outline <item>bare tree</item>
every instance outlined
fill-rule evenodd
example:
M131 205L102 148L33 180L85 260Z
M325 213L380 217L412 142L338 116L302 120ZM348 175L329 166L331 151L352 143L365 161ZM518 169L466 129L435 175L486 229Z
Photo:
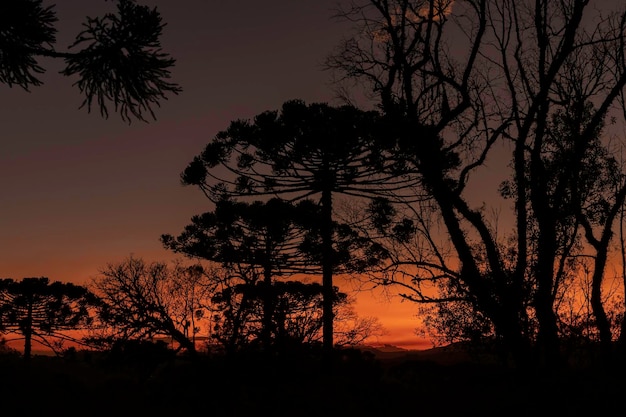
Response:
M495 332L521 361L535 337L526 324L528 307L538 322L537 344L547 365L560 363L557 317L554 304L564 267L579 237L572 190L583 185L571 182L581 171L590 146L626 83L623 56L624 46L623 13L607 14L595 13L589 1L531 1L366 0L353 3L339 15L356 23L356 31L328 61L328 67L337 71L341 79L365 81L389 123L389 139L385 154L420 179L416 195L425 196L431 209L436 210L454 253L443 262L436 240L427 241L433 255L428 262L416 263L418 277L428 277L434 269L444 273L466 295L465 299L492 321ZM495 225L486 220L484 207L473 207L468 187L473 174L483 169L498 145L511 145L511 180L500 190L511 199L515 219L512 263L507 261ZM588 101L594 104L585 120L579 117L570 137L552 138L551 121L556 114L582 108ZM572 150L565 165L555 178L550 154L561 144Z
M146 263L143 259L132 256L122 262L109 264L101 271L100 275L92 280L90 287L100 299L98 315L99 319L91 340L102 342L133 339L150 340L156 337L168 337L177 343L180 349L184 349L194 355L196 351L195 336L202 330L201 321L209 319L209 305L214 285L207 275L214 273L197 265L186 266L179 262L171 266L161 262Z

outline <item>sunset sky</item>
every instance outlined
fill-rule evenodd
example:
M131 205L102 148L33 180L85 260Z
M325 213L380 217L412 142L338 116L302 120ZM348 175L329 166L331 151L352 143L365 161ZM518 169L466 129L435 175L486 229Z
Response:
M149 123L137 122L128 125L114 113L105 121L96 110L90 114L78 108L82 99L72 80L57 74L63 63L46 60L40 62L48 71L42 78L44 85L29 92L0 85L0 118L3 136L0 145L0 276L11 278L46 276L53 280L86 283L108 263L121 261L131 254L149 261L174 259L174 255L160 246L159 237L162 233L178 234L193 215L212 209L200 190L180 185L179 175L191 159L200 152L213 135L237 118L249 118L265 110L276 109L285 101L296 98L311 102L338 104L330 84L331 74L323 70L323 61L348 31L348 24L332 19L336 0L295 1L291 0L260 1L256 0L141 0L141 4L158 7L166 24L162 48L177 60L172 79L181 85L183 92L163 103L157 111L157 120ZM379 296L361 293L356 306L360 315L378 317L389 334L377 341L411 347L430 347L429 343L414 335L416 306L393 297L391 301ZM63 51L80 29L85 17L100 15L114 7L114 3L101 0L62 0L56 7L59 24L57 48Z

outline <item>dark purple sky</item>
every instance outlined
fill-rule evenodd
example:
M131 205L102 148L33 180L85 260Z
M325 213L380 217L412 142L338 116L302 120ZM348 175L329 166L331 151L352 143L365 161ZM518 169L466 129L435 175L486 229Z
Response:
M72 80L58 74L62 63L48 60L40 61L48 71L42 78L45 84L28 92L0 84L0 119L3 134L0 149L0 276L14 278L46 276L53 280L85 283L108 263L121 261L132 254L150 261L173 259L173 255L161 247L159 236L163 233L177 234L188 223L191 216L211 208L199 189L180 186L179 174L215 133L225 128L231 120L250 117L265 110L275 109L288 99L337 103L330 84L331 74L323 70L323 62L350 27L332 18L336 1L252 0L141 0L141 4L157 7L166 23L162 48L177 60L172 77L185 90L178 96L173 96L157 110L157 122L126 124L114 113L105 121L96 110L90 114L78 108L82 99ZM62 51L70 44L86 16L96 16L113 9L114 3L101 0L62 0L56 6L59 30L57 48ZM413 329L416 325L412 306L361 297L357 306L363 315L377 315L395 339L414 340Z

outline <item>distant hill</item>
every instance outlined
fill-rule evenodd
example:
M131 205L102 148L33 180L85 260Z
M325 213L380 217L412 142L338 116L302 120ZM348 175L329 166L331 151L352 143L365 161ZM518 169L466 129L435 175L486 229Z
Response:
M391 361L396 362L409 360L410 361L424 361L433 362L441 364L453 364L471 361L476 358L471 355L463 344L454 344L421 350L416 350L406 349L389 344L385 344L381 346L360 346L359 350L372 353L378 359L382 361Z
M394 345L388 344L384 344L380 346L365 346L360 349L364 350L368 350L373 352L374 353L386 353L403 352L407 352L411 351L411 350L399 347Z

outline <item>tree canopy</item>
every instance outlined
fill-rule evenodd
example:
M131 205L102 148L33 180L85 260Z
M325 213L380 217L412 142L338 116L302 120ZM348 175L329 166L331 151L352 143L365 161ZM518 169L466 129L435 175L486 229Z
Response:
M227 129L218 133L206 146L203 152L194 158L181 175L184 184L198 186L213 203L223 199L257 196L278 196L290 201L315 198L320 208L317 226L319 237L319 250L325 300L324 307L324 344L327 349L333 349L333 275L334 264L333 195L338 194L363 198L385 198L395 192L402 194L414 183L411 177L405 176L380 153L380 141L387 137L380 135L379 113L361 110L349 105L334 107L324 103L307 104L300 100L292 100L284 103L279 111L267 111L255 116L253 121L241 120L233 121Z
M59 350L64 340L78 341L80 337L73 337L68 331L85 329L91 322L93 318L90 312L96 301L94 297L85 287L69 283L51 282L45 277L38 278L24 278L18 281L9 278L0 280L0 333L16 333L22 335L24 339L24 358L29 360L32 350L32 341L34 340L55 351Z
M220 263L225 270L237 271L242 280L222 280L226 288L221 291L220 302L232 310L236 305L236 312L230 311L230 336L237 337L240 330L237 317L255 303L255 298L263 299L263 324L262 337L267 348L272 344L272 335L275 331L274 315L278 314L279 304L298 299L307 294L313 298L316 294L301 290L295 284L287 285L278 279L292 279L297 274L308 276L322 273L322 242L320 236L321 210L316 203L308 199L301 200L296 204L277 198L272 198L266 201L257 200L250 202L223 200L216 202L214 211L192 217L192 221L179 236L162 235L162 241L167 248L190 257ZM332 268L333 273L350 273L362 271L380 262L385 253L368 239L362 239L349 225L333 223ZM338 298L332 304L342 304ZM316 306L310 299L308 306ZM339 293L333 289L334 297ZM292 289L300 294L290 293Z

